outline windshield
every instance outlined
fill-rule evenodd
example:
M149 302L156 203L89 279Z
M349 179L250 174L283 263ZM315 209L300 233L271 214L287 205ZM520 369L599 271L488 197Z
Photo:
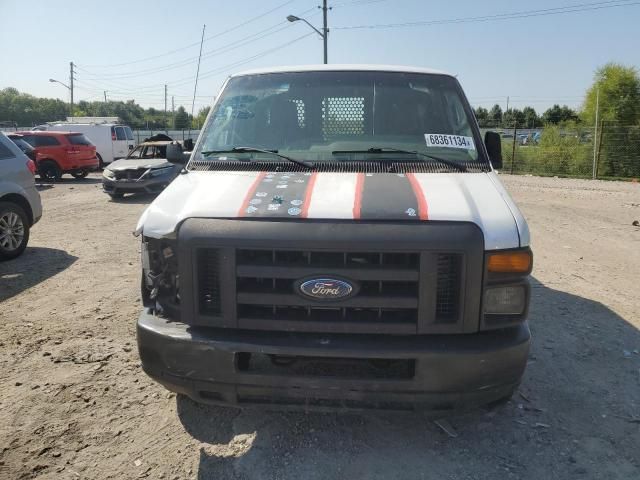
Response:
M127 157L127 159L147 159L162 158L166 158L166 145L138 145Z
M275 151L297 159L312 161L335 160L376 160L386 158L415 160L416 156L385 149L399 149L434 156L459 163L479 160L478 146L480 141L472 123L472 115L457 81L451 77L442 75L384 72L299 72L241 76L230 79L203 131L201 141L193 160L217 160L235 147L252 147ZM262 159L278 161L277 157L258 152L231 152L232 157L258 156Z

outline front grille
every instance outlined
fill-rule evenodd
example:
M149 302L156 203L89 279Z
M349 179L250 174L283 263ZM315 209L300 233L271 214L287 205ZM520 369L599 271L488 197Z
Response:
M437 258L437 274L436 297L436 319L438 323L455 323L458 317L460 301L460 283L462 260L461 255L451 254L439 254Z
M195 326L261 331L340 334L380 334L405 335L469 333L478 331L482 285L483 253L482 232L474 225L463 223L427 222L423 224L349 223L271 221L267 222L217 219L188 219L181 225L178 235L180 266L181 314L184 322ZM344 280L355 288L346 297L318 299L303 294L300 287L304 282L322 278Z
M383 331L415 332L418 315L419 253L338 252L260 249L243 249L236 252L236 279L237 308L239 319L257 328L267 328L274 322L286 322L289 329L295 329L296 325L307 322L337 329L364 327L368 329L384 326ZM296 292L296 285L301 279L321 276L323 275L346 279L357 285L358 293L350 298L332 301L318 301L304 297Z
M199 303L199 307L201 314L206 315L217 316L221 314L220 277L220 264L219 251L216 249L202 249L198 251L197 259L198 265Z
M116 180L129 180L131 181L139 179L148 169L129 169L127 170L115 170L114 172Z

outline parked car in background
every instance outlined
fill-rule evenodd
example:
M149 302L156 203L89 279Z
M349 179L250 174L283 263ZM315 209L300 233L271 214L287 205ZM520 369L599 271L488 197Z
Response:
M5 135L0 132L0 259L5 260L17 257L25 250L28 242L31 227L41 218L42 212L41 200L34 181L35 165L33 161L24 154L16 144Z
M78 179L86 177L90 171L96 170L100 164L96 155L96 148L86 136L80 132L36 131L28 131L24 132L18 132L26 142L35 148L37 155L37 169L40 177L45 180L52 181L58 181L63 174L68 173Z
M25 141L22 135L9 133L11 134L7 134L8 138L28 157L34 162L38 161L37 160L37 154L35 148L31 146L28 142ZM35 162L34 167L35 169Z
M125 125L110 123L79 123L61 122L38 126L35 128L39 131L57 131L78 132L82 133L95 145L98 159L101 168L120 158L125 158L135 146L134 136L130 127Z
M174 141L166 135L158 134L145 140L132 151L126 159L118 160L106 167L103 172L103 190L113 198L122 198L125 193L157 193L164 189L180 172L181 166L170 163L166 159L166 146Z

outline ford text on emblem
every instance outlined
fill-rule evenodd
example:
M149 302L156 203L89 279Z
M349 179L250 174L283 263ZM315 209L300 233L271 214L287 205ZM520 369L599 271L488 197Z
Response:
M304 295L319 300L336 300L344 298L352 294L354 290L354 286L346 281L329 278L318 278L304 281L299 286L299 290Z

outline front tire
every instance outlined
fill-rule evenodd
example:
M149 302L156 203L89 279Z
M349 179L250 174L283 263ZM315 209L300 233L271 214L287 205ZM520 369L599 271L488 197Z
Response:
M104 163L102 157L98 154L96 154L97 157L99 161L99 169L102 170L104 169Z
M46 160L39 163L38 168L39 175L41 179L47 181L54 182L58 181L61 177L63 172L54 161Z
M74 178L78 179L82 179L86 177L89 173L89 171L87 170L83 170L79 171L73 172L71 174Z
M18 205L10 202L0 202L0 259L7 260L15 258L22 254L28 244L30 230L28 217L24 210Z

